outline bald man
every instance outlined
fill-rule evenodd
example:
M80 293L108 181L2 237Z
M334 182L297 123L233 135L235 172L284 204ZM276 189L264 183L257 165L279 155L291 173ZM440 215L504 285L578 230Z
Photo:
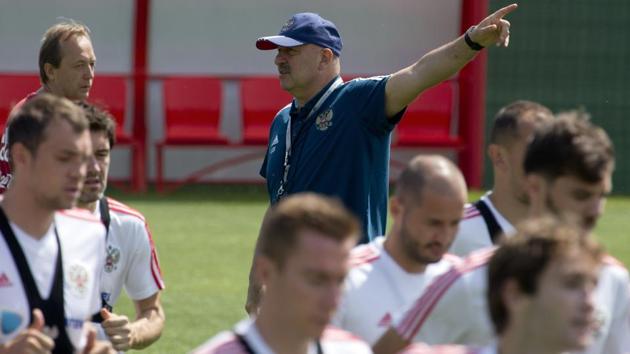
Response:
M410 306L432 279L448 270L452 264L460 262L458 257L445 254L452 243L463 215L467 192L463 176L459 170L449 159L436 155L415 157L399 176L395 195L390 199L390 210L394 224L386 237L378 237L368 244L356 247L351 254L351 270L346 280L346 290L332 324L358 335L372 345L390 325L393 313L398 313Z

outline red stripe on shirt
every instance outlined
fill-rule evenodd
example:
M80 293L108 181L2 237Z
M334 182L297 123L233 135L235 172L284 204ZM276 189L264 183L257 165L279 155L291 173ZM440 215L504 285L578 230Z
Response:
M468 219L481 215L478 209L472 204L467 204L464 210L464 214L463 218L464 220Z
M358 246L351 251L350 259L350 263L351 267L354 267L368 263L370 263L380 258L380 251L371 244L366 245Z
M460 257L456 255L448 253L447 253L443 255L443 259L444 259L453 265L457 265L462 263L463 261L464 260Z
M162 274L157 253L152 235L145 218L140 212L136 210L131 208L126 205L111 198L108 198L108 203L110 210L121 213L137 217L141 221L143 222L145 230L148 236L151 250L151 269L152 275L156 284L160 290L164 289L165 287L162 276Z
M621 268L625 269L625 265L620 261L613 257L613 256L607 254L603 256L602 262L603 264L608 265L621 267Z
M463 261L460 265L456 265L447 272L435 279L422 295L406 313L399 325L394 328L402 338L410 342L419 331L422 326L446 291L460 278L465 274L470 272L486 264L494 252L496 248L491 248L482 250L474 253Z

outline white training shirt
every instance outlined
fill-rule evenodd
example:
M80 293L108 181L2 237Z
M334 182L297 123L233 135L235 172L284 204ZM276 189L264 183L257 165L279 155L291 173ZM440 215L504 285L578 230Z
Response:
M18 226L12 222L9 223L17 240L25 256L35 282L42 299L48 299L53 285L53 279L56 263L58 248L55 236L55 227L52 223L45 235L39 240L31 236Z
M197 354L247 354L246 350L236 337L234 333L235 332L243 336L255 354L275 354L275 352L267 345L257 329L255 324L254 319L245 319L235 326L234 332L228 331L220 333L190 353ZM325 329L320 339L323 354L367 354L372 353L371 348L364 342L352 334L342 330L330 326ZM314 341L309 345L308 354L317 354L317 349Z
M101 297L111 306L115 305L124 286L126 292L132 300L143 300L153 295L165 287L164 285L154 244L144 216L139 212L112 198L108 198L110 217L110 223L106 243L105 263L102 274ZM98 206L94 214L100 218L100 211Z
M352 267L345 281L345 288L340 304L332 321L333 325L357 335L370 344L374 344L391 325L393 315L407 309L422 293L431 280L444 273L454 264L461 262L461 258L447 254L438 262L427 266L423 273L408 273L390 256L384 248L385 237L380 236L368 244L357 246L352 251L350 259Z
M487 284L487 264L495 249L489 248L474 253L462 263L436 279L414 305L402 318L395 320L395 329L405 340L435 344L445 344L452 343L468 345L488 345L493 337L493 329L489 315L486 298ZM630 354L630 303L629 279L627 271L621 263L606 255L601 268L594 299L596 315L601 325L593 342L582 354Z
M80 350L86 345L85 321L98 311L101 303L99 294L100 282L100 271L104 262L105 230L101 222L88 212L82 210L74 209L55 213L54 221L57 231L62 252L63 266L65 312L67 334L74 347ZM4 238L0 236L0 343L6 343L28 327L31 316L27 297L16 265ZM55 267L58 251L53 228L39 241L28 236L22 230L11 225L22 248L42 298L47 299L52 288L53 272ZM53 335L55 331L48 329L49 334Z
M486 223L483 217L475 205L470 203L465 206L464 217L459 225L459 229L448 252L461 257L467 256L477 250L493 246L489 231ZM491 191L490 191L480 198L488 207L506 236L514 235L516 231L514 227L496 208L490 199Z

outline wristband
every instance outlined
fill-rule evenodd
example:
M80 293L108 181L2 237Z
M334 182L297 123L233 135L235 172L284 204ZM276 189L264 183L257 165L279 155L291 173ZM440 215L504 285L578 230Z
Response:
M475 28L475 26L473 26L468 30L467 30L464 36L464 39L466 43L472 50L479 51L485 48L481 45L479 43L475 42L470 38L469 33L471 30Z

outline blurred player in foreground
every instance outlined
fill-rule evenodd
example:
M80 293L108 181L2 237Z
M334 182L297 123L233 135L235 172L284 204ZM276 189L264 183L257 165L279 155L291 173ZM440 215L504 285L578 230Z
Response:
M328 326L339 301L343 287L343 282L349 267L349 255L360 234L359 222L336 200L308 193L304 194L298 193L285 199L270 209L264 220L260 236L260 254L256 270L265 285L265 294L260 305L258 315L238 323L233 331L221 333L193 352L197 354L230 354L245 353L272 354L371 353L369 346L351 334Z

